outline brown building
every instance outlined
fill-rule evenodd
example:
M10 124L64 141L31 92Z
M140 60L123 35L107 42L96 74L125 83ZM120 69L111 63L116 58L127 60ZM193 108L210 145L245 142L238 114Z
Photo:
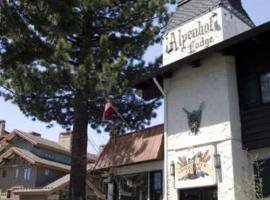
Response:
M5 131L5 124L3 120L0 127L1 132L0 149L0 188L1 198L9 196L9 191L15 188L37 188L45 186L54 181L66 175L70 169L70 150L55 142L42 138L40 134L35 132L27 133L17 130L15 130L10 133Z
M121 200L158 200L162 199L163 193L162 179L163 175L163 153L164 149L163 144L163 125L156 126L137 131L120 136L111 138L98 159L96 166L96 170L103 173L103 177L107 177L105 181L107 184L107 199L110 200L116 199Z
M40 134L36 133L25 133L19 130L15 130L4 137L0 143L0 188L2 193L6 193L9 189L16 187L41 187L67 174L70 169L70 151L59 144L40 137Z
M41 137L41 134L34 132L26 133L19 130L15 130L9 133L5 130L5 122L0 120L0 128L1 132L0 137L0 200L15 200L22 199L27 200L33 199L37 200L66 198L67 194L69 181L70 161L71 163L70 153L72 134L71 132L60 133L59 138L59 143L48 140ZM102 192L102 187L98 188L90 182L100 183L99 176L94 175L90 171L93 167L97 159L96 155L88 153L87 157L89 173L87 183L88 199L105 199L105 198Z
M15 197L19 200L47 200L52 199L56 200L60 199L63 200L67 199L69 182L70 180L70 175L68 174L56 180L43 187L37 188L33 188L29 189L25 188L19 189L14 190L11 195ZM86 189L87 199L96 200L106 200L106 197L104 193L104 185L100 175L93 173L92 169L96 165L92 164L88 164L88 174L86 182Z

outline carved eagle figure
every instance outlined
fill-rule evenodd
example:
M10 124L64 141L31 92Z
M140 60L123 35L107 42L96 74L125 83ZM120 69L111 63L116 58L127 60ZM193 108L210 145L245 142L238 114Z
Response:
M199 107L198 110L194 110L191 112L189 111L185 108L183 108L183 110L186 114L187 115L188 125L191 132L192 133L195 135L197 135L198 134L201 123L201 120L202 112L205 106L204 102L202 102Z

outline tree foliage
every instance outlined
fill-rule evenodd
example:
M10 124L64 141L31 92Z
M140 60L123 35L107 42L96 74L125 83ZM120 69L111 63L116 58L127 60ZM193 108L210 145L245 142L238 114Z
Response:
M2 2L1 17L1 85L12 90L17 95L12 95L12 100L19 105L22 111L28 116L33 116L38 119L47 122L54 120L65 127L71 127L74 115L73 102L78 91L83 91L88 101L89 121L93 128L98 128L101 121L101 112L103 108L105 96L110 97L123 115L130 122L132 127L136 127L148 121L153 115L152 110L160 104L155 100L151 102L144 102L136 97L134 91L127 87L128 81L140 76L144 71L149 70L142 61L142 57L148 47L160 41L161 31L168 17L167 11L164 0L97 0L85 1L67 0L51 1L7 0Z
M143 60L143 56L148 47L161 41L161 33L168 18L167 4L170 0L25 0L1 0L0 52L0 83L2 87L0 93L5 99L17 104L25 115L49 123L54 121L66 128L73 126L73 131L83 132L84 137L73 141L73 151L77 153L82 149L83 156L86 152L85 145L78 147L79 143L87 138L87 123L93 128L98 130L103 125L109 131L116 125L112 122L103 123L101 119L105 97L109 98L130 125L120 124L121 130L128 128L140 128L149 123L151 118L155 116L153 110L161 104L158 99L146 102L139 98L129 84L144 73L160 64L160 59L147 66Z

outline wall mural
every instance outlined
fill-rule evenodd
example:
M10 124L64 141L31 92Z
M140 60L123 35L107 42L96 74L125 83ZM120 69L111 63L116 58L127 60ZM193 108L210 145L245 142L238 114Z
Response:
M195 187L208 186L216 184L216 180L214 162L213 156L215 151L213 144L208 146L193 148L188 149L177 152L174 162L175 164L175 180L176 188L190 188Z
M199 152L194 156L192 158L188 158L188 160L185 156L177 158L179 159L177 164L178 166L178 179L181 180L193 180L201 177L204 178L205 176L209 176L213 174L212 166L208 164L208 163L210 159L209 151L208 149L205 153Z
M188 125L190 130L192 134L197 135L199 132L200 126L201 124L202 112L205 107L205 103L203 102L202 101L198 109L199 110L194 110L191 112L189 111L185 108L183 108L183 110L186 114L187 115Z

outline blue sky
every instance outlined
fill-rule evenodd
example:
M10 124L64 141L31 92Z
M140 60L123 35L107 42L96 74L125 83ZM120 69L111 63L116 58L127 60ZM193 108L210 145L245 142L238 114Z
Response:
M46 124L39 121L33 121L29 118L25 117L16 105L13 105L0 99L0 119L6 121L6 130L11 131L14 129L19 129L26 132L34 131L42 134L42 137L57 141L59 133L64 131L59 125L55 125L53 128L47 129ZM243 5L246 10L256 25L259 25L269 21L270 19L270 0L242 0ZM94 130L89 129L88 133L89 139L89 146L88 150L91 152L96 153L99 145L106 143L108 137L108 133L97 134ZM158 44L148 50L145 56L145 60L152 60L162 52L161 48ZM163 115L162 106L158 111L158 117L152 121L152 124L159 124L163 122Z

